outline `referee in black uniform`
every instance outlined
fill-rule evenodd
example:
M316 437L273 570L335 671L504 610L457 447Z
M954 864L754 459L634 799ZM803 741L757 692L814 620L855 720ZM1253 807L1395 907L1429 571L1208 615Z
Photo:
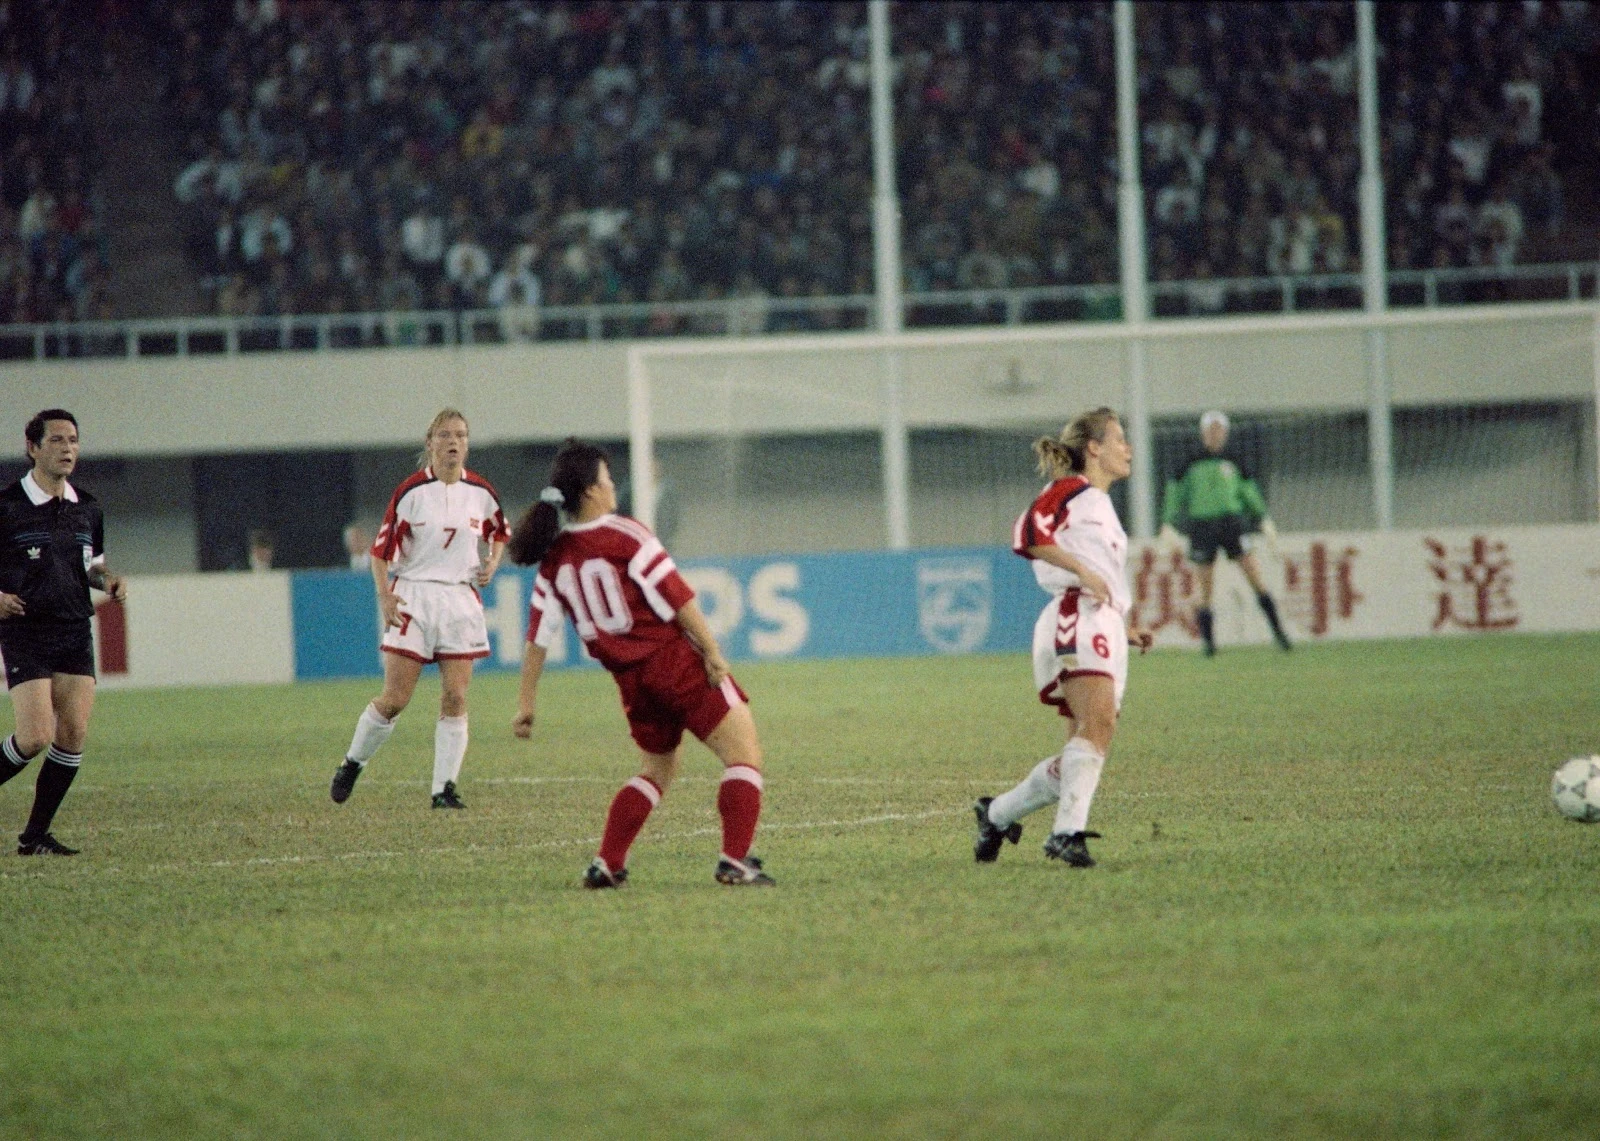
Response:
M15 718L15 732L0 743L0 785L19 774L34 757L48 749L38 775L33 809L18 842L18 855L72 855L77 852L51 836L50 825L81 764L95 689L91 586L121 600L127 595L124 580L108 571L104 557L102 512L94 497L67 482L79 459L77 420L64 409L46 409L30 419L25 430L26 451L33 470L0 492L0 651Z

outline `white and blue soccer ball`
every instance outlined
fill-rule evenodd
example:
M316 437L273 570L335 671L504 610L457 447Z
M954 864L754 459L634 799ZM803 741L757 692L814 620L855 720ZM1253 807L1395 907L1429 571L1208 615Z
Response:
M1600 820L1600 755L1571 759L1555 771L1552 781L1552 796L1556 809L1568 819L1582 823L1594 823Z

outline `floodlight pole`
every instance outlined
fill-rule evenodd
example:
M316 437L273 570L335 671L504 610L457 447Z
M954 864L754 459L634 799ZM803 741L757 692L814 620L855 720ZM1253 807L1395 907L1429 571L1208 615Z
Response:
M1359 131L1361 162L1359 197L1364 311L1371 316L1387 310L1387 259L1377 97L1376 48L1373 0L1356 0L1356 14L1359 90ZM1391 530L1394 525L1394 472L1391 383L1387 357L1387 329L1375 323L1366 331L1368 387L1368 441L1375 524L1379 530Z
M869 7L871 107L874 183L874 265L878 333L896 336L903 331L903 308L901 260L901 220L896 185L888 0L871 0ZM905 420L901 353L893 349L887 352L882 386L881 459L888 546L900 551L909 548L909 443Z
M642 350L637 344L627 349L627 376L629 403L629 465L634 517L653 530L656 524L655 511L656 493L654 463L654 436L651 405L651 389Z
M1129 355L1125 392L1125 415L1128 436L1134 455L1129 487L1134 536L1148 539L1154 532L1153 452L1143 332L1149 318L1146 242L1138 119L1133 0L1116 0L1114 16L1119 159L1119 237L1123 318L1133 335L1127 341Z

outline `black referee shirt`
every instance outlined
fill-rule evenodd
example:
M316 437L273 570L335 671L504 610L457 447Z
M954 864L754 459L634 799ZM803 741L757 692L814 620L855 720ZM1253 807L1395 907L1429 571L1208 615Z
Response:
M86 621L94 615L87 572L92 562L104 554L102 509L92 495L67 484L63 497L47 497L29 475L0 491L0 592L21 596L26 614L5 619L2 625Z

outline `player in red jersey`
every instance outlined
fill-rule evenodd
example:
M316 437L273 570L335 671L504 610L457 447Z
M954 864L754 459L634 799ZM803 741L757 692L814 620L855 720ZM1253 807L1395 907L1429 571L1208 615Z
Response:
M590 654L614 676L633 738L642 753L640 774L627 782L611 802L600 850L583 877L586 888L613 888L626 880L628 849L677 773L681 741L685 728L702 740L725 765L717 802L722 821L722 847L714 878L727 885L764 885L774 883L749 851L759 816L763 784L761 747L746 696L734 679L693 593L656 536L643 524L616 513L617 495L604 451L592 445L569 439L558 453L548 485L514 530L508 549L515 564L537 566L514 733L529 738L536 715L536 696L548 649L566 612Z
M442 682L440 715L436 726L432 807L451 809L464 808L455 788L468 742L467 691L475 660L490 653L479 588L486 586L496 572L508 531L495 491L488 481L465 467L469 443L469 426L461 412L448 408L437 413L426 433L422 467L397 487L371 551L370 564L383 623L384 688L361 714L350 747L331 784L331 798L338 804L347 800L367 762L392 732L396 717L408 706L425 663L437 662Z
M1130 475L1132 452L1115 411L1103 406L1081 415L1063 429L1060 439L1042 438L1034 444L1041 472L1053 480L1019 518L1014 529L1013 551L1031 561L1037 582L1052 596L1036 622L1033 647L1035 684L1039 699L1068 718L1065 747L1059 755L1043 759L1021 783L998 797L981 797L974 806L978 826L974 852L978 863L996 860L1003 840L1018 841L1022 817L1049 804L1056 804L1055 824L1044 846L1046 856L1076 867L1094 866L1085 841L1099 834L1086 831L1089 809L1114 733L1125 687L1129 644L1147 651L1154 639L1149 631L1126 624L1132 601L1125 571L1127 538L1108 493L1113 483Z

